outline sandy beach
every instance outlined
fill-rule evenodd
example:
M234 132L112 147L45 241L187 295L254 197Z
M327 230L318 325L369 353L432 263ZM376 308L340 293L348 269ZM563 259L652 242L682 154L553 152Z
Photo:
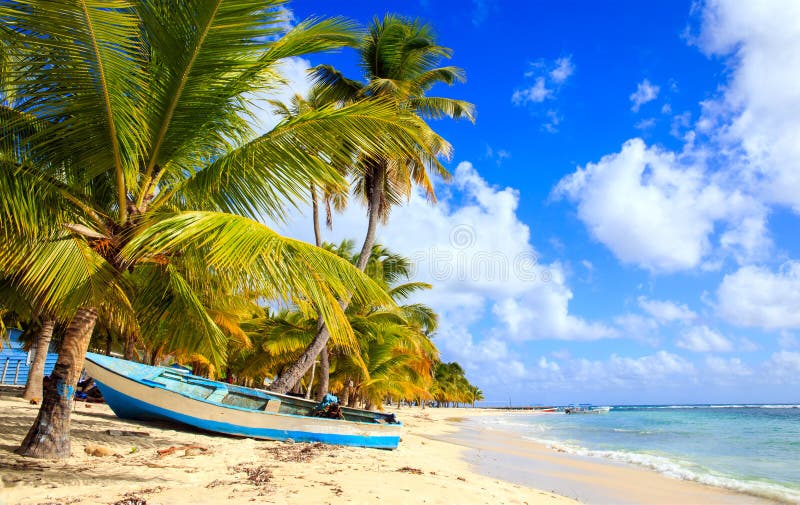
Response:
M463 409L400 409L398 413L406 427L399 450L389 451L233 438L183 430L167 424L130 422L117 419L106 405L77 403L72 422L72 458L59 462L25 459L13 453L37 413L37 407L7 395L0 399L0 465L3 469L0 501L4 504L145 504L205 503L346 504L371 503L394 504L540 504L597 503L677 503L764 504L768 501L690 482L673 479L636 467L560 453L504 432L477 430L474 423L462 422L476 416L503 415L498 411Z
M399 449L392 451L231 438L175 429L169 425L127 422L116 418L106 405L77 403L72 419L72 457L62 463L23 458L13 453L35 417L38 408L18 398L3 396L0 401L0 466L3 470L0 500L4 505L55 503L107 504L246 503L303 504L417 503L436 504L464 503L477 504L569 504L572 500L477 473L463 456L467 450L460 445L425 438L453 433L458 426L447 418L465 415L463 409L401 409L398 414L407 428ZM149 436L109 434L108 430L146 432ZM157 451L177 447L175 451L162 456ZM87 449L98 454L111 453L105 456L88 455Z

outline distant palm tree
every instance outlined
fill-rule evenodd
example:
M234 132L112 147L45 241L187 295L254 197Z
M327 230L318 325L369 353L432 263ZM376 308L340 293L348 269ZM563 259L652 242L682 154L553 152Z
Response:
M360 48L360 58L366 82L351 80L332 67L323 65L316 68L315 77L327 99L356 104L365 99L387 99L392 101L399 110L406 111L422 118L439 118L444 117L473 119L473 106L468 102L446 98L425 96L436 83L452 84L465 79L462 70L451 66L439 67L439 60L450 57L451 50L437 44L431 26L422 22L388 14L383 19L375 18ZM366 203L368 218L367 232L356 263L358 269L365 270L375 241L378 222L387 220L392 206L407 200L413 184L421 186L430 199L435 199L430 171L446 179L448 173L438 160L438 156L450 156L451 145L430 129L425 137L416 139L412 148L398 156L387 156L368 151L361 151L355 167L356 193ZM327 326L321 325L316 337L305 351L269 388L273 391L285 393L305 374L329 338ZM347 306L347 300L339 300L343 308Z

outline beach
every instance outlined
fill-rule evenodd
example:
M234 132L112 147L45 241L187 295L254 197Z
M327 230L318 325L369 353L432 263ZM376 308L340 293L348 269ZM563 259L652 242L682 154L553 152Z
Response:
M36 415L37 407L5 394L0 400L0 465L3 469L0 497L3 504L82 503L91 504L227 503L336 504L361 503L404 504L408 503L521 504L621 503L675 503L768 504L768 500L672 478L642 468L559 452L508 432L478 429L470 420L508 415L501 411L477 409L434 409L402 408L396 411L406 427L399 449L391 451L225 437L183 429L170 424L130 422L118 419L106 405L77 402L72 420L72 457L61 462L23 458L13 453Z
M108 504L249 503L300 504L418 503L435 504L463 503L486 504L571 504L573 500L513 483L479 474L464 457L467 450L459 445L430 438L456 432L458 423L446 420L454 416L481 415L487 412L459 409L430 409L404 408L397 411L406 428L399 448L394 451L234 438L178 429L174 425L123 421L117 418L106 405L77 402L72 418L72 458L58 462L23 458L13 453L32 423L38 408L18 398L5 395L0 400L0 464L3 469L0 501L3 505L54 503ZM117 432L144 432L149 436L125 435ZM175 446L175 451L164 455L158 453ZM101 454L110 453L104 456L89 455L85 449Z

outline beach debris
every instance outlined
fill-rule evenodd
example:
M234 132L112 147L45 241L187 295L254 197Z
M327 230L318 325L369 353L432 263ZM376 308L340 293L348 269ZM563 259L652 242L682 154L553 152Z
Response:
M327 445L319 442L313 443L293 443L287 447L286 444L270 447L266 447L262 449L271 455L273 459L282 462L307 462L322 454L333 450L334 446Z
M248 482L256 486L261 487L268 483L272 479L273 475L272 471L263 465L255 466L243 463L232 467L232 470L238 473L246 473Z
M457 479L458 480L466 482L466 478L462 477L463 476L458 476Z
M233 484L236 482L234 481L228 481L217 479L216 479L205 486L207 488L214 488L223 485L228 485Z
M84 448L85 452L91 456L100 457L113 456L117 453L111 448L100 445L89 444Z
M395 470L398 472L409 473L417 475L420 475L424 473L421 469L419 469L407 466L405 466Z
M148 437L151 435L147 432L139 431L117 430L113 429L109 429L105 431L108 435L115 436L125 436L144 437Z
M189 444L189 445L176 446L172 446L168 448L160 449L157 450L158 459L174 453L178 451L183 450L185 456L194 455L204 453L209 451L208 447L200 445L193 445Z
M147 505L147 501L143 498L134 493L130 492L123 495L122 499L117 501L112 505Z

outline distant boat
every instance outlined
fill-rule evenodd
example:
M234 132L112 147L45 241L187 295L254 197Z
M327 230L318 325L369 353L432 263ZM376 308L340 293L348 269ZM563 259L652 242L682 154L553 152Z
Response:
M599 414L608 413L611 409L611 407L605 406L597 407L590 404L579 404L575 405L571 405L563 408L563 412L566 414Z
M395 449L399 442L402 424L391 414L341 407L341 413L345 419L334 419L314 416L320 405L313 401L215 381L196 376L176 368L151 366L87 352L85 368L88 374L93 377L105 400L118 417L128 419L173 421L204 430L231 435L276 440L289 440L388 449Z

